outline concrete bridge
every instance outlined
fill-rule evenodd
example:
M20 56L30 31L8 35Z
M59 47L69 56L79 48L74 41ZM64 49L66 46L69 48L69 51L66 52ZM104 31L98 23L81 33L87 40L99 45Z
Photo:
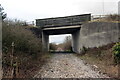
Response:
M66 34L72 34L72 48L74 52L78 53L80 52L79 49L79 44L80 30L81 26L84 22L92 20L91 19L91 14L85 14L81 15L77 15L73 16L61 17L54 18L40 19L36 19L36 25L42 28L42 37L43 51L49 51L49 35L53 35Z
M63 17L52 18L42 19L37 19L36 21L36 25L40 27L41 27L42 31L42 39L43 47L43 51L49 51L49 35L67 34L72 34L72 50L77 53L80 53L83 48L84 47L88 48L97 47L109 44L109 43L113 43L118 42L120 41L120 23L107 21L108 22L100 22L102 21L93 22L89 21L91 20L91 14L82 14L84 15L79 15Z

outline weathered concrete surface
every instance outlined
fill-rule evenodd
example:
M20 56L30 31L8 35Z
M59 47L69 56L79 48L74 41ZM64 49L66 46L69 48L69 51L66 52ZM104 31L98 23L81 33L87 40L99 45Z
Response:
M80 51L79 47L80 41L80 27L78 30L73 33L72 34L72 50L77 53L81 52Z
M80 41L79 48L81 49L83 46L87 48L89 47L89 48L93 47L97 47L111 43L116 42L118 42L120 37L120 30L119 25L118 23L104 22L91 22L93 23L88 23L81 26L80 35Z
M58 17L52 18L40 19L36 19L36 25L40 27L57 27L70 26L80 25L85 22L88 21L92 20L91 19L91 14L82 14L80 15L69 16L63 17Z
M42 43L43 47L42 45L43 49L43 52L48 52L49 50L49 35L47 34L43 31L42 34Z
M92 23L87 23L80 26L81 25L77 25L80 27L76 27L72 26L72 28L68 28L68 29L65 28L61 29L57 28L57 29L55 28L51 29L53 28L48 29L47 27L47 30L43 30L42 36L43 48L44 51L48 51L49 49L49 35L64 34L68 34L66 33L72 34L72 48L74 52L79 53L80 53L82 48L83 48L83 46L87 48L89 47L89 48L102 46L110 43L118 42L120 38L120 27L118 23L106 22L90 22Z
M73 38L73 43L74 47L73 45L74 52L77 52L75 53L80 52L76 50L79 50L79 43L78 45L79 41L79 38L80 34L79 36L80 31L80 27L82 26L78 25L75 25L77 26L65 26L61 28L62 27L58 27L54 28L55 27L51 28L53 27L49 28L43 28L42 37L43 51L47 51L45 52L49 51L49 35L53 35L62 34L72 34ZM76 42L76 40L77 40L77 41Z
M52 27L46 28L46 27L42 29L46 34L51 35L65 34L70 34L76 32L78 29L79 31L80 25L75 25L77 26L68 26L56 27Z
M40 19L36 19L36 26L41 27L43 32L42 33L42 39L43 47L43 51L48 51L49 49L49 45L48 47L49 43L49 35L53 35L64 34L73 34L73 43L74 47L73 48L75 52L79 52L79 43L78 45L79 41L79 35L80 34L75 32L78 31L79 33L79 28L81 28L79 26L84 23L91 20L91 14L84 14L80 15L76 15L72 16L60 17L52 18ZM77 44L77 48L76 46Z

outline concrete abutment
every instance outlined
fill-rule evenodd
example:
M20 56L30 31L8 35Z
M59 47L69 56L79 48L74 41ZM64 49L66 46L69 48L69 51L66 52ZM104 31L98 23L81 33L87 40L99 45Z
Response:
M80 53L83 47L88 48L98 47L112 43L119 42L120 40L120 23L106 22L93 22L89 23L86 23L82 25L78 25L81 26L75 30L76 31L71 32L72 36L72 50L76 53ZM49 36L50 35L46 34L43 30L42 35L43 51L49 51Z
M73 52L78 53L80 53L80 29L79 29L73 33L72 34L72 48Z
M49 50L49 35L47 34L43 31L42 32L42 46L43 50L42 48L43 52L48 52Z

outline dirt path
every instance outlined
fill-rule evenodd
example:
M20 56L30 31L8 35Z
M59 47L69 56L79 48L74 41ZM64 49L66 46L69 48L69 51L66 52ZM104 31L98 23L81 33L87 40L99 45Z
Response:
M101 74L97 71L94 71L90 66L90 65L85 64L82 60L76 57L72 54L54 54L49 62L50 63L48 63L42 67L38 74L33 77L36 78L106 78L106 76Z

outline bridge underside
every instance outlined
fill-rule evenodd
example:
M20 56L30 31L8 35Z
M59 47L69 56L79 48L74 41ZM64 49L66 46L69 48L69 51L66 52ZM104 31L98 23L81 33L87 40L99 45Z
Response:
M53 35L66 34L72 34L72 48L74 52L78 53L79 51L78 52L79 48L79 42L80 30L81 26L79 25L75 26L71 26L59 27L52 27L54 28L50 27L45 27L41 30L43 30L42 35L43 51L45 52L49 51L49 35Z
M80 29L80 25L76 26L72 26L58 27L51 28L47 27L49 28L44 28L43 31L45 33L48 35L53 35L66 34L71 34L75 32Z
M72 34L72 45L73 51L78 53L79 51L80 53L79 49L79 45L80 39L79 41L80 37L80 26L84 23L91 20L91 14L82 14L80 15L76 15L61 17L50 18L40 19L36 19L36 26L41 27L42 29L42 39L43 47L43 51L49 51L49 35L53 35L64 34Z

